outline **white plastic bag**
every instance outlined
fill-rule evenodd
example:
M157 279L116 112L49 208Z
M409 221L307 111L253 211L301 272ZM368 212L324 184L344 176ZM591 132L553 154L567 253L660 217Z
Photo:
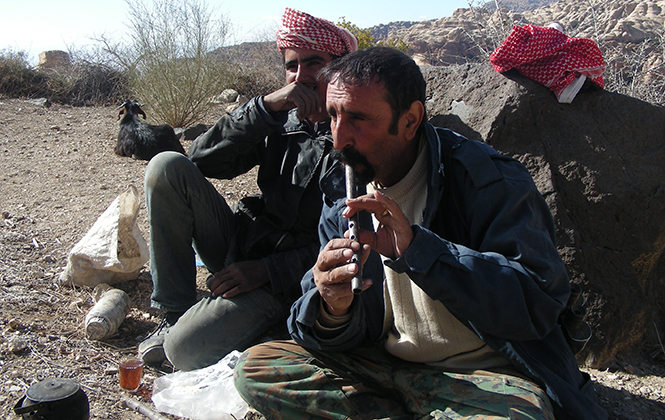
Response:
M233 383L233 368L241 353L237 351L232 351L221 360L212 366L192 371L185 372L181 371L159 377L154 381L152 400L156 408L163 412L196 420L225 420L242 419L249 409L248 405L237 392Z
M136 279L141 268L149 260L149 250L146 242L141 233L136 221L139 207L137 189L131 184L127 190L118 196L97 220L83 238L70 251L67 265L64 271L60 276L60 282L67 284L74 284L94 287L101 283L114 284L130 280Z

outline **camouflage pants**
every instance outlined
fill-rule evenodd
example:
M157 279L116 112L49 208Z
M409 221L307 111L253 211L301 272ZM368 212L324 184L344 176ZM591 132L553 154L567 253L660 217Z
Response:
M318 352L306 350L292 341L272 341L248 349L239 360L235 370L235 386L244 399L269 420L276 419L352 419L356 420L383 419L406 420L483 419L554 420L549 399L538 386L522 378L483 371L465 372L451 372L423 364L408 363L389 354L380 346L362 347L347 353Z

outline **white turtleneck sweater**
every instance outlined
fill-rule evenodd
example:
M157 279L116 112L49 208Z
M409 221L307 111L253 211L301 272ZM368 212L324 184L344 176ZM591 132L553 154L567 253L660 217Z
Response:
M473 332L452 315L441 302L432 299L405 274L400 274L385 266L386 279L385 294L386 317L384 323L384 333L388 333L385 347L390 353L404 360L431 364L448 368L469 369L486 369L506 367L509 363L490 348ZM399 183L387 188L381 188L373 183L368 186L368 193L378 189L397 203L411 224L421 225L427 198L427 172L429 155L425 137L421 138L418 157L410 171ZM380 225L378 221L374 218L375 229Z

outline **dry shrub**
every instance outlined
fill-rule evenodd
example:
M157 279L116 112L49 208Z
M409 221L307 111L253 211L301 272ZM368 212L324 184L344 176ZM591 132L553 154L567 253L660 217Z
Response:
M82 61L75 61L69 68L63 71L48 72L49 84L51 92L50 99L55 102L70 104L76 106L99 106L115 104L121 102L128 94L128 80L127 75L104 64Z
M223 46L227 36L229 25L223 15L216 15L203 0L154 0L150 1L127 1L130 16L127 36L122 43L114 43L102 37L103 50L113 58L116 65L125 70L129 76L132 95L146 105L149 117L158 122L163 122L175 127L186 127L202 120L209 112L212 105L210 99L221 92L229 84L232 74L227 64L214 59L209 53Z
M46 98L53 102L78 106L105 105L116 103L127 95L127 88L128 84L126 75L102 63L79 58L74 59L71 65L63 68L49 69L36 69L31 67L26 59L26 53L22 52L2 51L0 55L0 94L9 97Z
M472 41L480 54L472 54L477 58L468 61L488 61L491 53L503 43L512 30L514 25L523 25L524 23L522 15L506 8L501 0L497 0L484 2L480 1L469 0L468 5L470 10L474 16L475 27L470 31L463 29L466 34Z
M107 105L121 103L129 94L128 88L129 84L127 74L103 64L82 61L84 62L75 62L72 67L69 79L67 84L68 88L67 97L70 97L70 103L75 106L86 105Z
M8 97L27 97L32 98L49 96L49 81L47 76L38 72L30 66L27 61L25 52L16 52L8 49L0 51L0 95Z
M630 44L614 47L602 47L607 66L604 75L604 81L608 90L627 95L648 102L665 106L665 35L661 33L654 38L647 39L638 44Z
M271 93L284 85L284 68L283 59L276 46L274 41L263 41L259 42L247 42L235 46L222 48L214 52L215 59L222 63L227 63L232 75L231 79L227 87L235 90L240 94L248 98Z
M284 82L284 72L276 71L258 67L254 67L250 65L240 65L236 70L233 79L229 85L229 87L235 90L240 94L248 98L271 93L283 86Z

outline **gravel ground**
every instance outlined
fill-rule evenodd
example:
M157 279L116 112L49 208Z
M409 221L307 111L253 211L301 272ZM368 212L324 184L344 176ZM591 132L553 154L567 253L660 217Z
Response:
M0 98L0 160L1 164L0 203L0 347L0 418L13 419L17 417L11 409L31 384L52 377L73 378L81 384L90 400L92 419L145 419L143 415L128 409L123 402L124 393L118 387L117 362L125 357L135 355L138 342L157 325L160 314L149 307L149 297L152 287L149 271L144 268L138 278L117 286L129 293L132 308L117 334L102 342L87 339L83 328L84 317L94 303L91 289L58 285L58 276L66 265L68 252L83 236L112 201L130 185L137 187L142 203L144 162L116 156L112 152L117 132L116 110L112 107L77 108L55 105L48 108L29 101ZM665 359L662 348L647 349L636 359L617 361L614 365L602 370L585 368L593 377L601 400L613 419L665 419ZM233 181L214 181L217 187L232 204L243 196L256 191L255 170ZM147 368L141 388L132 398L154 409L150 399L153 380L164 374L164 370ZM145 209L141 204L137 221L144 237L148 237ZM258 417L250 412L245 419Z

